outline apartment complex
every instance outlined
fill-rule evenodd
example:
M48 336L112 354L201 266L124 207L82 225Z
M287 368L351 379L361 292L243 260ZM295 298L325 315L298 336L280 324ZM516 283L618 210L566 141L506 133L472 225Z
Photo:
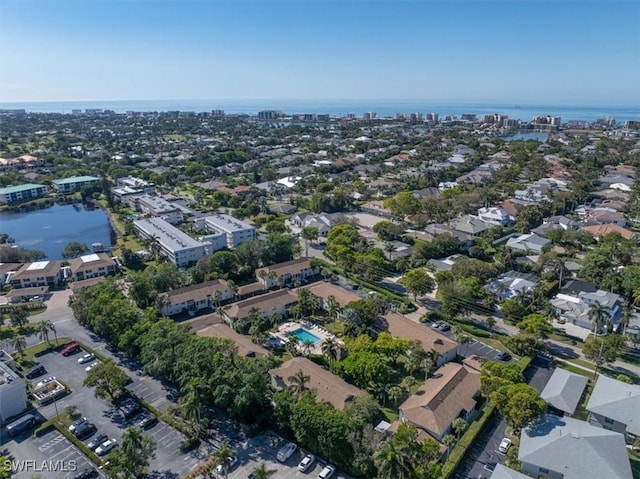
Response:
M210 232L219 234L224 233L227 238L227 247L232 249L247 241L255 239L256 235L255 227L245 222L225 214L217 214L203 218L205 228Z
M98 253L96 254L91 254L78 257L69 261L69 267L73 280L78 281L105 276L116 273L116 265L114 260L104 253Z
M47 187L43 185L29 183L20 185L0 188L0 203L6 203L6 204L23 201L39 198L45 196L47 193Z
M28 263L23 266L12 276L11 281L12 286L16 288L24 288L46 286L53 288L59 286L62 281L61 261L40 261L38 262Z
M83 187L94 183L100 181L100 178L91 176L77 176L61 179L53 180L52 185L58 192L63 193L70 193L79 189Z
M161 218L146 218L134 222L134 226L139 236L143 239L157 242L160 254L168 259L179 267L185 267L196 262L200 259L206 257L209 253L208 244L195 240L180 230Z
M147 215L160 218L171 224L180 224L184 219L182 210L163 198L146 194L142 194L140 195L131 195L127 197L126 202L130 204L135 210Z
M19 375L11 370L8 366L6 362L0 360L0 423L4 423L8 419L21 413L27 408L27 398L25 381L21 379ZM0 351L3 357L11 358L4 351Z

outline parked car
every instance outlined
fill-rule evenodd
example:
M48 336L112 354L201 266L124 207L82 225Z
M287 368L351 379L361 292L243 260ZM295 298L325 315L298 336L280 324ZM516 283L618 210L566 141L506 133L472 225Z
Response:
M158 418L154 415L146 415L138 422L137 426L142 429L146 430L151 428L157 424L158 424Z
M89 372L101 363L100 361L96 361L85 368L85 370L87 373Z
M135 416L141 411L141 407L136 401L132 399L128 399L123 403L121 407L123 418L126 420L130 420Z
M307 472L307 471L315 462L315 458L316 457L311 454L307 454L298 465L298 470L301 472Z
M233 467L237 464L238 460L236 456L232 456L234 457L228 457L227 460L226 472L230 471ZM218 474L224 474L225 472L225 468L223 464L219 464L215 469Z
M444 332L448 331L452 328L451 327L448 323L444 322L442 322L440 326L437 329Z
M78 363L80 364L84 364L92 361L95 359L95 355L93 353L89 353L82 356L82 357L78 359Z
M507 361L511 359L511 355L507 352L505 351L501 351L497 354L496 359L503 361Z
M39 388L50 382L54 381L57 378L54 376L50 376L37 383L35 387L38 388Z
M327 464L318 475L318 479L328 479L332 477L334 475L335 471L335 467L331 465Z
M96 426L92 423L86 422L76 427L73 433L79 440L83 440L94 434L97 430Z
M286 444L278 451L277 456L278 461L282 462L283 463L287 461L293 454L296 450L297 449L297 445L291 442Z
M68 428L69 432L73 433L76 429L87 422L87 418L85 417L83 417L73 422Z
M115 438L106 441L98 447L95 451L95 453L99 456L103 456L109 453L117 444L117 442Z
M96 477L99 475L98 471L93 468L86 468L84 469L74 476L74 479L92 479Z
M432 323L431 326L432 329L439 329L439 327L444 323L441 321L436 321Z
M25 377L28 379L32 379L40 376L46 373L46 368L42 365L38 364L30 369L26 374Z
M88 448L93 451L109 439L107 435L103 434L99 434L90 441L87 445Z
M74 342L68 344L59 352L64 356L68 356L76 353L80 351L81 349L79 344Z
M512 444L511 440L507 438L503 438L498 448L498 451L505 454L507 453Z

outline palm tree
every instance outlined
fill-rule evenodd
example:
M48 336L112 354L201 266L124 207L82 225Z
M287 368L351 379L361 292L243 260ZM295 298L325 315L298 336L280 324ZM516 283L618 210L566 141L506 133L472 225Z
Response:
M456 439L454 435L448 434L448 435L444 437L442 442L446 447L447 445L447 458L448 460L450 454L453 447L456 443Z
M298 350L300 343L300 339L296 336L290 336L285 345L285 349L293 356L295 356L298 354Z
M458 341L460 347L464 346L465 348L465 353L467 349L468 350L469 345L472 341L470 336L466 334L463 334Z
M390 242L386 242L384 245L384 250L387 254L388 252L388 261L391 261L391 253L396 249L394 244Z
M161 249L159 237L155 235L151 235L148 239L149 247L151 250L154 257L154 261L158 262L158 257Z
M253 469L253 476L251 476L255 479L267 479L272 475L278 471L274 469L267 469L266 463L262 462L261 464Z
M595 302L591 304L589 308L588 315L589 320L593 323L594 329L594 335L597 336L606 322L609 317L609 312L605 308L599 301L595 301Z
M36 324L36 330L38 333L39 337L41 341L45 341L49 344L50 344L49 337L49 326L46 321L41 321Z
M623 309L623 314L620 321L620 324L623 328L622 332L623 336L626 332L634 312L633 307L631 303L627 302Z
M397 406L397 403L399 399L403 396L404 392L404 391L401 387L397 386L393 386L389 388L388 393L387 393L390 400Z
M411 391L413 387L417 384L418 384L418 380L412 376L408 376L404 377L400 384L400 385L403 389L405 391L409 394L411 394Z
M262 280L264 285L264 289L267 290L268 288L268 283L267 279L269 275L268 271L264 269L260 269L262 270L258 270L256 274L258 278Z
M378 479L408 479L413 477L414 465L412 462L412 455L410 450L405 446L395 443L389 439L381 444L375 452L373 456L374 463L378 471Z
M279 277L278 273L276 271L272 271L270 270L267 275L267 278L272 281L274 281L277 285L277 281Z
M218 449L214 454L214 466L222 466L224 473L225 479L227 478L228 473L229 463L236 455L235 451L232 450L227 442L228 441L223 441L220 445Z
M27 344L26 339L24 335L17 335L11 340L11 344L15 351L22 356L24 355L24 352L27 346Z
M460 436L465 429L466 429L468 424L467 423L463 418L456 418L452 423L452 429L456 434L456 439L459 440Z
M306 389L306 384L310 381L310 376L306 375L301 369L293 375L288 378L290 384L290 388L294 393L299 398Z
M217 290L215 292L214 290L213 297L214 303L217 309L220 309L221 303L221 298L222 294L221 291Z
M181 399L180 408L184 417L191 425L195 436L199 437L205 422L203 419L204 408L200 382L199 378L192 378L186 386L185 389L185 396Z
M151 458L155 457L154 448L155 450L155 443L152 438L143 435L140 429L133 427L129 427L124 431L120 445L120 454L127 460L123 461L127 472L131 473L131 477L141 477Z
M302 343L303 349L305 356L307 356L309 355L312 348L313 348L314 344L311 340L307 338L308 339L304 339Z
M435 367L435 363L431 357L427 355L423 359L422 357L421 366L424 370L425 374L425 380L427 380L432 372L434 371Z
M328 357L329 361L330 370L332 370L333 364L338 359L339 349L339 345L337 341L336 341L334 337L329 336L322 341L321 347L322 353Z
M334 295L329 295L327 299L327 309L329 317L332 321L336 321L339 308L339 307L338 303Z

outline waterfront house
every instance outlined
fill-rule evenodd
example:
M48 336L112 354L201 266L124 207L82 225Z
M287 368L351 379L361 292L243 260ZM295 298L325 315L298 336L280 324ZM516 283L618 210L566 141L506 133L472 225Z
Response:
M100 181L100 178L92 176L76 176L67 178L53 180L52 183L53 187L60 193L71 193L85 186L87 186Z
M22 201L33 200L45 196L47 193L47 187L39 184L28 183L15 186L11 186L0 188L0 203L4 203L8 204Z
M55 288L59 287L63 279L61 265L61 261L45 261L47 260L24 264L11 278L11 283L14 288L22 288L44 286L51 288Z

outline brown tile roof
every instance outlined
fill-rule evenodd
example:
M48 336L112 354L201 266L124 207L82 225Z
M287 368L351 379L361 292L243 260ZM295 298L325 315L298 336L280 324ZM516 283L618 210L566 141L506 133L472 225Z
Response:
M77 292L83 288L90 287L101 282L107 279L103 276L97 277L79 281L73 281L69 286L73 293Z
M47 294L49 290L49 286L40 286L36 287L32 287L13 289L9 291L6 295L7 299L23 297L30 296L42 295Z
M75 274L89 269L93 269L101 267L108 268L110 267L115 268L115 261L105 253L98 253L94 255L90 254L69 260L69 266L72 273ZM97 259L91 261L95 256Z
M4 275L9 272L17 270L21 265L21 263L0 263L0 275Z
M308 389L315 389L317 400L329 403L337 409L342 409L351 402L354 397L365 393L358 388L347 383L344 380L306 358L302 357L295 357L282 365L269 371L272 377L280 387L289 387L290 385L288 378L295 375L300 370L310 378L307 384Z
M399 408L405 420L437 436L442 436L462 411L471 411L476 405L475 397L480 387L480 373L457 363L447 363L436 371L435 375L424 383L415 394L409 397Z
M621 235L624 239L634 239L635 235L632 231L614 224L604 224L602 225L595 225L581 228L581 230L591 233L595 238L599 238L613 233L617 233Z
M179 304L189 300L198 301L205 301L209 295L212 299L215 291L219 291L223 293L230 290L228 283L224 280L220 279L216 279L207 282L193 285L163 293L159 296L169 298L171 304Z
M327 302L330 295L334 297L340 307L344 307L348 303L362 299L359 295L334 284L326 282L318 282L303 288L310 290L313 295Z
M383 316L383 325L390 334L405 339L419 341L426 352L433 350L437 351L441 355L446 354L457 347L457 343L443 335L424 325L411 320L400 314L394 312L390 312Z
M240 319L248 317L252 309L256 308L261 311L267 311L276 308L296 303L298 299L297 294L293 291L286 289L283 289L246 299L235 303L231 305L225 310L225 314L230 318L235 319Z
M302 270L309 269L311 268L311 261L307 258L300 258L262 268L262 269L269 271L273 271L280 276L287 274L293 274L298 273Z
M264 348L254 343L248 338L240 334L225 324L214 324L196 332L197 336L213 337L231 340L237 345L238 353L242 356L264 356L268 354L268 351Z
M261 291L265 292L265 287L262 283L258 282L254 282L243 286L238 287L237 294L242 297L243 296L255 293Z
M24 279L28 279L36 277L49 277L57 275L61 268L61 261L45 261L25 264L12 278L12 281L18 281ZM39 269L28 269L33 267L31 265L41 264L43 267Z

